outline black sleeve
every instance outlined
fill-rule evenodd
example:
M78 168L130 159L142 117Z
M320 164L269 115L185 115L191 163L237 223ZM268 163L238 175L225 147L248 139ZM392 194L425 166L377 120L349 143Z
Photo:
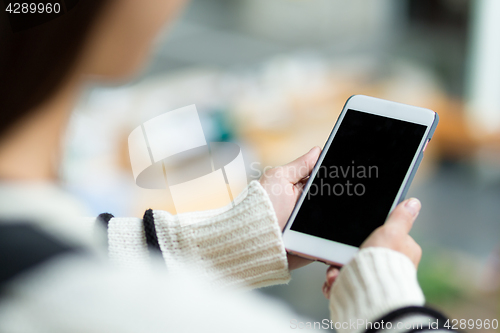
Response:
M414 306L401 308L389 313L378 320L371 322L366 322L366 328L365 333L375 333L381 331L387 331L396 330L399 332L407 332L407 333L422 332L455 331L449 328L449 319L439 312L428 307Z

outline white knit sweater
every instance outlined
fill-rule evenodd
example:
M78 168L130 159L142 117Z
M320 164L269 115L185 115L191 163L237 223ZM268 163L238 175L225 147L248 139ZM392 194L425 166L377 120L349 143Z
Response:
M0 301L0 332L181 332L202 331L235 332L279 332L290 331L290 322L298 316L283 308L281 304L254 296L230 296L208 290L205 285L256 287L287 282L290 277L280 231L272 205L265 191L257 181L249 184L247 197L237 197L235 208L224 212L219 211L199 212L183 216L182 221L166 212L154 211L155 223L163 257L170 272L180 272L165 276L148 254L141 218L112 218L109 224L109 253L115 267L81 260L59 260L10 284L8 295ZM409 305L423 305L424 299L416 278L416 271L409 259L397 252L379 248L371 248L360 251L353 261L343 268L332 290L330 309L333 322L347 322L358 319L374 320L399 307ZM89 244L93 242L94 219L79 220L71 228L67 226L70 213L75 202L53 189L47 190L43 184L38 187L3 184L0 188L0 218L21 218L37 221L47 230L66 239L78 240ZM348 327L338 332L360 332L364 329Z
M331 290L330 305L331 319L337 323L349 323L349 325L340 325L336 328L339 333L354 332L362 332L366 330L366 321L373 322L379 319L384 315L396 309L409 306L423 306L425 301L424 296L417 280L417 273L414 265L408 257L398 252L385 248L372 248L360 250L352 261L342 269ZM364 321L365 325L356 325L353 329L352 322L357 323L359 319Z
M258 181L252 181L245 194L234 199L235 207L229 210L223 208L216 210L188 213L182 214L182 219L165 211L154 210L154 217L157 234L163 257L170 271L187 266L197 271L197 274L218 284L233 286L259 287L288 282L290 278L287 263L286 253L281 240L281 233L270 199ZM129 267L142 267L148 263L149 256L141 219L133 218L114 218L109 221L108 233L110 258L119 265Z

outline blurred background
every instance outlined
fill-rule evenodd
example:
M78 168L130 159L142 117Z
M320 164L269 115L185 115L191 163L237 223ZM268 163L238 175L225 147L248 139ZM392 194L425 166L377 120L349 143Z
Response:
M104 86L89 88L74 114L67 136L65 161L62 171L67 187L88 204L93 216L106 211L118 216L141 216L147 208L173 210L168 191L141 189L135 185L130 166L127 143L128 134L145 120L186 105L196 104L207 141L230 141L241 145L249 180L258 178L263 167L284 164L307 152L312 146L324 144L347 98L354 94L363 94L429 108L439 113L441 120L409 194L422 200L423 208L411 234L424 247L419 272L419 280L430 305L457 319L498 319L500 267L500 0L196 0L191 2L181 18L159 38L150 63L141 76L125 86ZM293 273L290 285L267 288L259 291L283 300L299 314L317 320L328 318L327 302L320 293L326 269L324 264L315 263Z

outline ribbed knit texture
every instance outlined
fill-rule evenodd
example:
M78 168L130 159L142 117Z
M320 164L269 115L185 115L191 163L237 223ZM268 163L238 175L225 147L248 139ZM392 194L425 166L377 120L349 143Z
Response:
M289 282L290 277L286 254L281 237L281 233L271 201L259 182L253 180L245 191L234 200L235 207L230 209L224 208L214 210L173 215L167 212L157 210L153 211L155 226L160 247L170 273L181 269L186 265L216 285L244 287L258 287ZM148 253L142 220L130 218L112 218L108 230L110 258L121 266L143 268L148 261Z
M290 278L287 263L286 253L281 238L281 234L272 205L267 194L258 181L252 181L248 187L246 193L235 199L235 207L220 214L212 216L213 212L196 212L174 216L163 211L154 211L159 242L169 269L179 264L186 264L198 270L199 274L204 274L218 284L242 287L258 287L288 282Z
M374 247L360 250L351 262L343 267L331 290L330 301L331 320L342 323L362 319L374 322L384 315L398 308L415 305L420 306L424 304L425 298L417 281L416 270L409 258L398 252L386 248ZM364 329L353 330L340 328L339 333L364 331Z
M146 241L146 239L142 219L136 218L113 218L109 222L108 231L109 257L112 262L123 268L138 269L150 269L150 255Z

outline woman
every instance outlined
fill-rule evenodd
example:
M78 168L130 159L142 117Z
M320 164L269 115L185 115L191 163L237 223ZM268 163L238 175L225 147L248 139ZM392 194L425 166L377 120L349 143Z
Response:
M139 268L133 272L120 270L96 259L95 219L76 219L81 211L79 203L57 188L60 142L71 110L83 87L90 82L125 80L137 71L144 62L154 37L164 23L172 20L183 4L183 0L96 0L76 1L65 0L62 7L65 13L57 17L1 13L0 90L0 203L2 270L0 283L3 293L0 299L0 331L25 332L83 331L87 332L116 331L123 332L210 329L225 331L287 330L294 316L267 301L247 296L227 295L212 291L213 285L255 287L288 282L289 270L304 265L307 261L286 255L281 238L281 232L300 192L302 181L308 176L321 151L317 147L295 161L266 173L260 181L250 183L247 197L235 199L235 208L223 213L211 211L185 216L183 220L196 219L196 223L181 225L176 217L161 211L147 211L143 219L102 216L98 225L107 226L109 257L120 266ZM420 247L407 235L420 208L419 202L412 198L398 206L385 225L372 234L354 260L338 274L338 269L330 268L323 292L329 297L333 321L343 323L359 319L375 320L403 306L421 306L424 300L416 279L416 267L420 258ZM338 331L361 331L365 329L341 324ZM438 316L418 307L426 319ZM161 252L164 262L156 261L155 251ZM170 273L166 275L157 266L166 266ZM282 191L270 191L277 186Z

